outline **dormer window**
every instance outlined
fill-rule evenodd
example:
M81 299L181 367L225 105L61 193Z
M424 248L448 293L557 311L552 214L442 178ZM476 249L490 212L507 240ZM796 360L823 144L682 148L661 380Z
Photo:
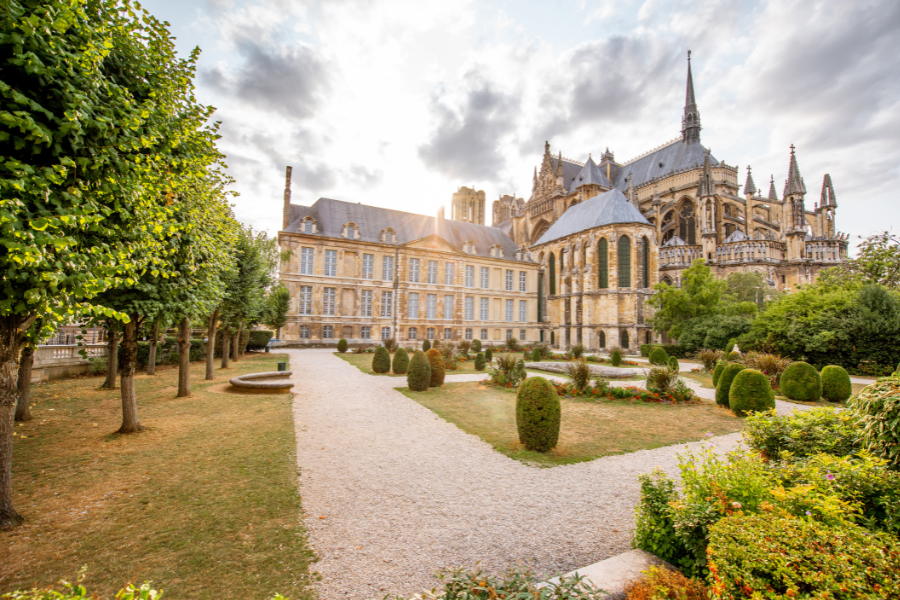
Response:
M345 224L343 237L347 239L359 239L358 233L358 229L355 223L350 223Z
M300 231L305 234L312 234L316 233L316 225L314 219L311 217L307 217L303 219L301 224Z
M396 239L395 238L395 231L391 228L387 228L382 230L380 238L381 242L386 243L395 243Z
M466 241L463 245L463 251L467 253L468 254L475 254L475 248L474 243L470 241Z
M491 247L490 252L490 256L495 257L501 257L503 256L502 249L499 245L495 245Z

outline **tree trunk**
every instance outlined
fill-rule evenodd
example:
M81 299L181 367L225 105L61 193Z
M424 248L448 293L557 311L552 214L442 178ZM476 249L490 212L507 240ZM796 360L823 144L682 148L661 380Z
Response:
M281 327L278 327L276 331L276 339L281 339Z
M32 343L26 343L21 350L21 357L19 362L17 387L18 393L18 397L15 414L15 421L19 421L23 422L32 420L32 416L30 412L30 397L32 370L34 359L34 353L35 349Z
M11 472L13 445L14 415L18 396L17 379L18 361L22 345L25 341L22 317L0 317L0 529L20 523L24 519L14 510L12 502L12 476Z
M223 334L222 343L221 364L221 368L228 368L229 366L231 331L231 326L226 326L222 333Z
M155 375L155 370L157 359L157 348L159 336L159 332L160 324L158 318L154 323L151 334L149 348L147 374L150 375Z
M208 322L207 342L206 363L206 367L205 380L214 380L214 353L218 319L220 310L217 308L211 316Z
M179 325L178 340L179 360L178 392L176 397L185 397L190 396L190 387L189 383L190 369L190 337L191 333L190 322L187 317L183 317Z
M238 361L240 357L240 343L242 328L242 322L239 322L236 330L234 334L234 338L232 342L231 357L234 362Z
M107 374L105 382L101 387L103 389L116 389L116 378L118 370L118 347L119 339L116 330L109 329L108 332L108 338Z
M124 327L122 344L121 393L123 412L123 421L118 433L128 434L138 432L142 430L138 417L136 395L134 380L137 358L137 341L138 319L137 315L131 314L131 319Z

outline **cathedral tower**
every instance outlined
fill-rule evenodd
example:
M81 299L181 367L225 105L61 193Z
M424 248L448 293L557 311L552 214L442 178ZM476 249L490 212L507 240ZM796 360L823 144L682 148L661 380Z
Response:
M700 129L701 131L699 110L696 103L690 61L691 53L689 49L688 54L688 71L686 97L682 126L682 141L685 143L700 143Z
M452 194L451 218L452 220L485 225L485 192L482 190L476 191L475 189L462 186L457 192Z

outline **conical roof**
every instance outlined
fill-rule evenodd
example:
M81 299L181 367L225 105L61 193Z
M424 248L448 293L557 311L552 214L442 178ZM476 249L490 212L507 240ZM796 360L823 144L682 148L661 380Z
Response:
M837 207L836 199L831 179L829 173L824 176L820 207Z
M747 168L747 178L744 187L744 194L755 195L757 191L757 189L753 180L751 172L751 168L749 165Z
M788 178L786 182L784 193L784 197L793 194L804 195L806 191L805 185L800 175L797 163L794 146L792 144L791 149L791 155Z
M634 223L650 225L649 221L630 203L622 192L614 188L574 206L565 211L538 240L534 245L542 245L567 236L598 227L620 223Z
M590 156L588 160L573 181L572 187L577 188L586 185L593 184L608 188L612 187L609 180L596 164Z
M774 177L772 174L770 182L770 188L768 196L769 200L777 201L778 199L776 189L774 183Z

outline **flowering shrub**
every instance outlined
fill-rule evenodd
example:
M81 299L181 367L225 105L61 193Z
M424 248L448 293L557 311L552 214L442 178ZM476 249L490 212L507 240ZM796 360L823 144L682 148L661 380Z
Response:
M439 572L438 577L441 582L441 588L415 596L408 600L578 600L592 600L600 597L601 591L577 575L570 577L561 577L559 583L538 587L539 581L529 569L519 566L509 568L505 576L499 577L485 574L482 570L446 569ZM395 596L393 600L401 600L400 596Z
M745 422L744 438L749 447L759 452L767 459L803 459L814 454L825 453L836 456L844 456L856 453L861 448L858 421L846 411L837 411L831 408L813 408L805 411L793 411L787 415L779 416L774 409L769 411L754 413L746 417ZM780 455L790 453L789 457Z
M597 380L593 386L590 386L579 392L571 383L552 383L561 397L580 397L601 400L619 400L636 401L652 403L670 404L685 403L674 396L667 394L662 394L631 386L623 387L611 386L605 380Z

